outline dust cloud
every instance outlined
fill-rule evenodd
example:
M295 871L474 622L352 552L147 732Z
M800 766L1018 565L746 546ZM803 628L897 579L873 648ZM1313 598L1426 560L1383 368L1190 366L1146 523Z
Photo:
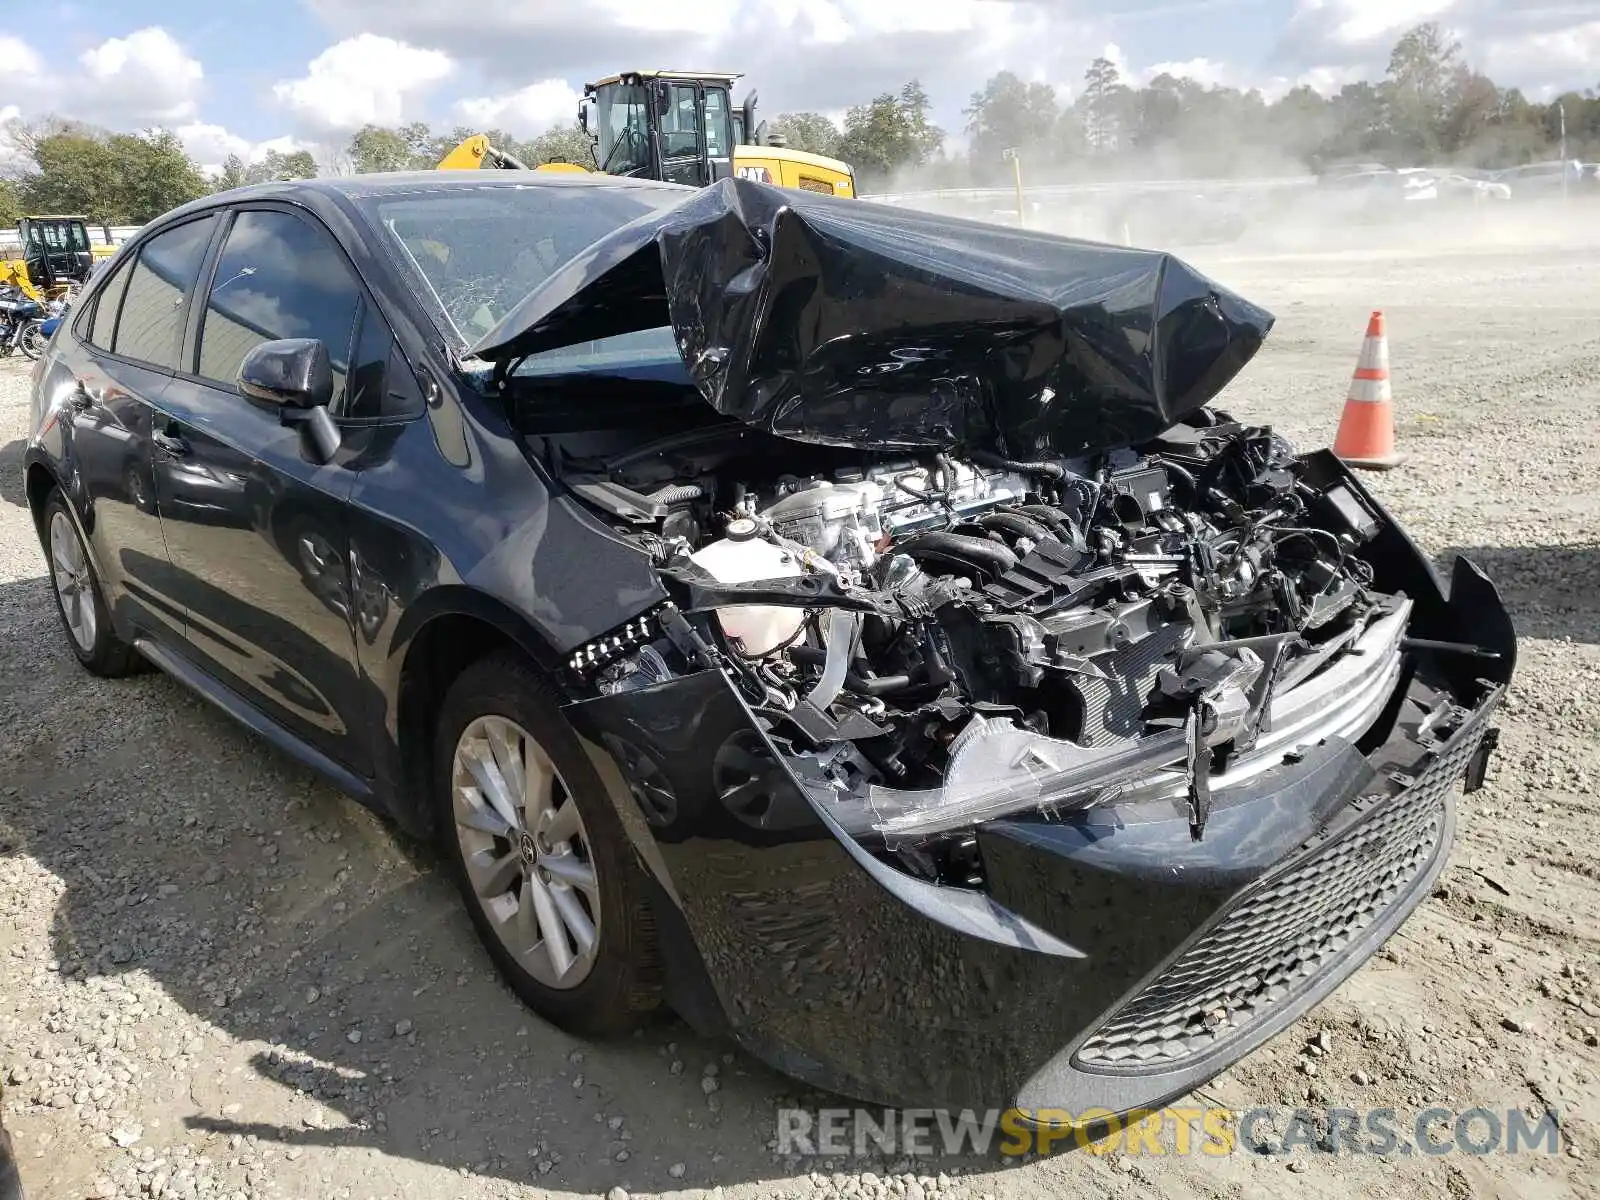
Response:
M1214 255L1444 254L1569 248L1583 252L1600 248L1600 182L1525 188L1467 174L1367 174L1359 180L1333 173L1320 178L1294 159L1264 151L1250 157L1248 172L1217 179L1185 178L1180 156L1153 156L1141 165L1141 178L1063 179L1060 172L1024 173L1022 222L1028 227L1075 238L1181 252L1202 248ZM991 223L1017 225L1019 216L1014 177L1004 172L980 183L939 189L917 174L899 176L883 189L883 201Z

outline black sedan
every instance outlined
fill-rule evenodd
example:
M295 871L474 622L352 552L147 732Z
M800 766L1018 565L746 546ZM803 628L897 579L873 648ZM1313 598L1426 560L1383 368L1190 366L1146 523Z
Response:
M1184 1093L1286 1026L1371 955L1427 893L1451 846L1455 784L1481 782L1517 644L1493 586L1463 559L1447 585L1354 476L1326 451L1298 457L1280 438L1211 404L1269 333L1273 317L1168 256L726 180L703 191L615 179L501 172L383 176L262 186L213 196L149 224L93 282L39 364L25 478L69 646L89 671L116 677L153 662L416 836L438 838L487 950L522 998L554 1023L594 1035L622 1030L662 1003L807 1082L886 1103L1126 1110Z

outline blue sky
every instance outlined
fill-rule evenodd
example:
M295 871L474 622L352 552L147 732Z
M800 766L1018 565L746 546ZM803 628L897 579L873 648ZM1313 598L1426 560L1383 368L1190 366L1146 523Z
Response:
M1161 70L1276 93L1302 81L1330 91L1349 79L1378 76L1397 33L1421 20L1438 20L1460 36L1469 58L1498 81L1542 97L1562 88L1600 85L1600 0L721 0L716 5L663 4L649 0L480 0L469 8L430 0L74 0L48 6L0 37L0 55L17 66L0 79L0 116L36 116L48 109L121 129L161 124L178 130L201 163L214 166L230 151L256 157L271 146L307 145L324 152L366 121L496 124L523 135L571 117L583 81L628 66L672 66L744 71L761 95L764 114L805 107L834 114L916 75L923 80L947 129L959 131L965 99L994 71L1007 67L1071 95L1091 57L1107 53L1135 83Z

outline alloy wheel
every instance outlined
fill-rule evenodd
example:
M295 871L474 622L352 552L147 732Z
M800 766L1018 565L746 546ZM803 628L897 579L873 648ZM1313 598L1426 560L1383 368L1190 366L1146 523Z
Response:
M86 654L92 653L95 644L97 625L93 584L86 558L74 528L64 512L55 511L50 521L50 552L53 582L69 632L82 652Z
M483 716L470 723L458 739L452 766L452 807L457 836L470 885L498 938L520 966L542 984L555 989L574 988L588 976L598 956L601 932L598 880L587 834L577 807L545 749L516 722L497 716Z

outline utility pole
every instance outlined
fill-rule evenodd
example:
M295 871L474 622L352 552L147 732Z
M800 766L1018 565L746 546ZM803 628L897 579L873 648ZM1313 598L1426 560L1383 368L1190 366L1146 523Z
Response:
M1560 149L1562 188L1562 195L1564 203L1569 197L1569 170L1567 156L1567 142L1564 103L1558 100L1558 110L1560 125Z
M1012 162L1013 170L1017 213L1019 227L1026 227L1025 203L1020 161L1020 153L1017 147L1008 147L1003 150L1003 157Z

